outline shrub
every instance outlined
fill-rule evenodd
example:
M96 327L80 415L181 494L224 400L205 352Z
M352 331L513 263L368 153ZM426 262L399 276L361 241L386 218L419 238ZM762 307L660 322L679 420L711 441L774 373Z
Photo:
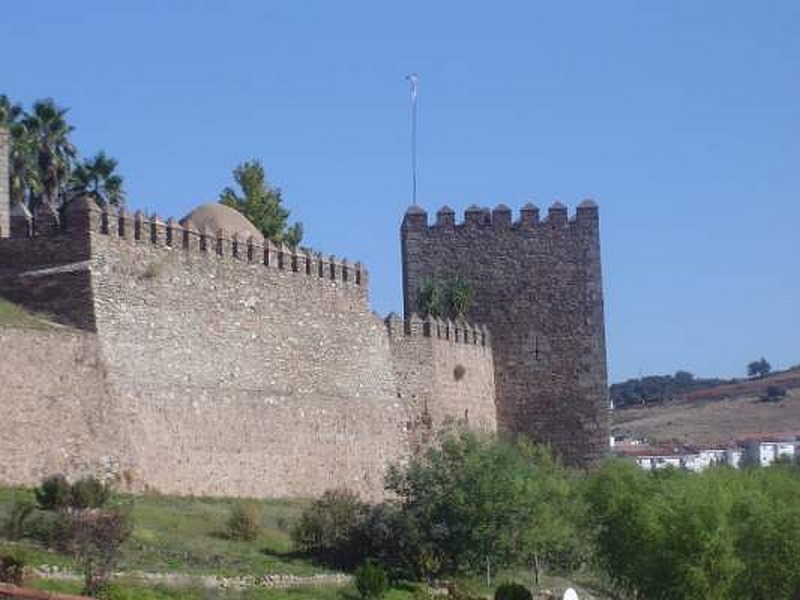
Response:
M111 511L84 511L67 515L65 519L69 522L70 546L84 576L84 594L94 597L106 589L120 555L120 547L131 534L132 525L129 513L119 509Z
M71 488L64 475L58 474L45 478L42 482L34 491L37 503L42 510L63 510L69 506L71 499Z
M4 528L6 536L12 540L20 539L25 536L27 522L35 507L34 503L27 499L21 499L14 502L10 510L8 519Z
M767 387L765 394L760 399L765 402L776 402L786 397L787 393L786 389L776 385L771 385Z
M363 546L360 542L359 532L367 514L367 507L353 491L338 489L327 491L305 511L292 531L292 539L296 549L340 568L352 568L363 555Z
M253 541L257 539L261 532L261 512L257 504L250 502L239 502L232 507L230 515L227 522L227 534L231 539L247 541Z
M70 524L68 519L65 519L63 513L59 512L50 512L36 511L26 520L24 530L23 537L28 537L36 540L47 548L63 551L68 550L70 534Z
M496 590L494 594L494 600L532 600L532 594L526 587L521 584L513 582L507 582L501 584Z
M72 484L70 491L70 507L78 509L99 508L105 505L110 495L110 488L93 476L89 476L81 479Z
M25 563L24 559L20 555L4 554L0 554L0 582L13 584L18 586L23 584Z
M381 598L386 592L388 588L388 577L386 571L379 565L371 561L368 561L357 568L354 574L355 585L361 597L366 600Z

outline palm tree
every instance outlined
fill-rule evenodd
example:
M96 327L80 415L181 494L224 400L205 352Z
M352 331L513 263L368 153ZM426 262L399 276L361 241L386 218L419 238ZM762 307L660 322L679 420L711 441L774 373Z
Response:
M0 95L0 126L5 127L10 129L12 125L18 122L19 118L23 113L21 105L14 103L5 95Z
M35 141L36 151L36 159L41 185L41 193L36 195L36 201L45 202L56 208L61 204L63 190L69 177L76 154L75 148L69 140L69 135L73 129L66 121L65 116L67 110L57 106L51 98L34 102L31 112L22 119L23 124Z
M113 205L118 206L124 203L125 197L122 177L115 172L117 165L117 160L106 155L104 151L100 151L94 158L86 159L74 169L70 180L69 193L69 198L73 198L86 195L92 197L99 206Z
M10 127L9 178L10 197L12 204L21 203L31 207L31 201L41 193L41 183L37 166L37 156L35 139L22 123L15 123Z
M9 180L10 196L12 203L26 203L31 196L40 193L40 184L37 167L35 140L22 122L24 112L21 105L11 102L7 96L0 94L0 127L8 128L10 135L9 162Z

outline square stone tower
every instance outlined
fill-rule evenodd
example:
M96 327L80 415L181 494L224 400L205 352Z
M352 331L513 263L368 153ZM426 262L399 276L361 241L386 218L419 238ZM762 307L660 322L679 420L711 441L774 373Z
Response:
M601 457L608 448L609 418L598 209L592 201L583 202L570 220L565 206L555 203L541 222L536 206L525 205L518 220L513 222L511 210L501 204L492 211L474 206L466 210L463 223L456 223L454 211L446 206L438 211L435 223L429 225L427 213L417 206L407 210L401 229L405 314L417 313L419 291L426 282L445 282L458 276L472 283L475 301L467 316L472 322L485 324L490 330L494 355L498 429L507 433L529 435L533 440L550 445L567 464L582 464Z
M10 236L10 204L9 181L9 162L10 144L9 133L7 129L0 127L0 238Z

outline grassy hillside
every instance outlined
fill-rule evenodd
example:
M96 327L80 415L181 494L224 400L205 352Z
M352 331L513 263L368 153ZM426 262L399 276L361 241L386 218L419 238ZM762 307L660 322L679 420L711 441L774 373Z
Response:
M638 407L615 410L613 414L612 433L618 435L630 433L634 437L645 437L655 441L675 440L692 445L708 446L725 443L755 434L800 432L800 370L792 369L758 380L738 382L695 391L675 401ZM778 402L760 402L759 398L770 384L787 389L787 396Z
M312 575L327 571L290 553L289 529L305 505L305 501L265 500L257 501L261 509L263 532L255 542L245 542L228 539L225 533L226 520L235 501L230 499L184 498L149 496L130 497L122 496L121 502L132 502L133 508L134 532L124 548L120 569L124 571L171 572L232 576L275 573L297 575ZM22 545L32 564L71 566L68 558L42 548L33 541L24 540L13 546ZM14 499L32 498L32 492L28 490L0 488L0 524L6 523ZM9 549L12 544L0 536L0 550Z

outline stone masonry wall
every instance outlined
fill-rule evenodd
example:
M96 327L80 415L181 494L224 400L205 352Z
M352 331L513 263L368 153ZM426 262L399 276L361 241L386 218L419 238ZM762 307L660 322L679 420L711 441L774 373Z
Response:
M126 238L119 237L119 227L106 227L93 216L90 220L92 244L92 284L98 334L113 394L132 413L130 440L136 456L136 479L163 492L208 495L283 496L316 495L333 486L347 486L373 498L381 495L385 468L407 457L406 410L397 397L385 324L368 310L365 271L358 266L318 255L296 254L275 247L257 248L219 236L209 237L154 221L125 230Z
M79 202L69 206L63 232L54 238L13 239L0 242L0 264L7 284L0 293L16 294L25 306L37 308L36 297L49 296L55 317L68 322L72 304L56 305L57 292L85 303L92 320L80 325L91 333L71 333L91 347L93 371L74 367L77 341L54 342L52 350L33 344L17 356L17 338L0 338L6 370L16 377L10 386L0 379L0 409L15 416L4 436L6 446L23 448L0 476L1 481L30 484L54 469L77 477L97 461L118 466L122 478L137 490L150 488L177 494L258 496L314 496L331 487L346 486L374 499L383 494L383 475L388 465L408 458L407 411L398 397L385 323L368 310L365 270L358 264L273 246L255 247L252 242L180 227L177 223L99 212L88 203ZM78 272L86 275L38 296L26 277L50 269ZM26 258L16 252L26 248L37 254ZM42 445L38 455L28 441L34 439ZM62 445L75 449L64 455Z
M596 205L589 202L579 205L575 219L568 219L566 208L556 203L550 210L547 219L540 221L536 207L524 206L519 220L513 223L510 209L501 205L492 212L475 207L468 209L463 223L456 223L454 212L446 207L438 212L435 224L429 226L426 211L414 206L406 213L401 230L402 240L404 300L407 315L416 310L418 291L427 280L447 280L461 275L473 284L475 293L474 305L467 316L473 321L486 324L491 332L497 394L497 418L499 430L527 435L554 448L567 462L578 463L600 457L606 450L609 422L598 216Z
M131 465L131 457L121 450L126 446L125 425L129 418L111 398L97 338L94 334L71 330L57 331L41 331L28 329L0 328L0 408L3 414L0 423L0 482L13 485L30 485L53 473L69 473L75 477L90 474L104 476L119 474Z
M421 320L415 315L405 322L397 315L390 315L386 321L390 338L394 370L398 388L398 396L410 411L408 428L413 449L417 450L426 443L435 432L448 422L464 423L475 430L496 431L496 416L494 374L490 341L485 330L464 322L456 323L434 319Z

